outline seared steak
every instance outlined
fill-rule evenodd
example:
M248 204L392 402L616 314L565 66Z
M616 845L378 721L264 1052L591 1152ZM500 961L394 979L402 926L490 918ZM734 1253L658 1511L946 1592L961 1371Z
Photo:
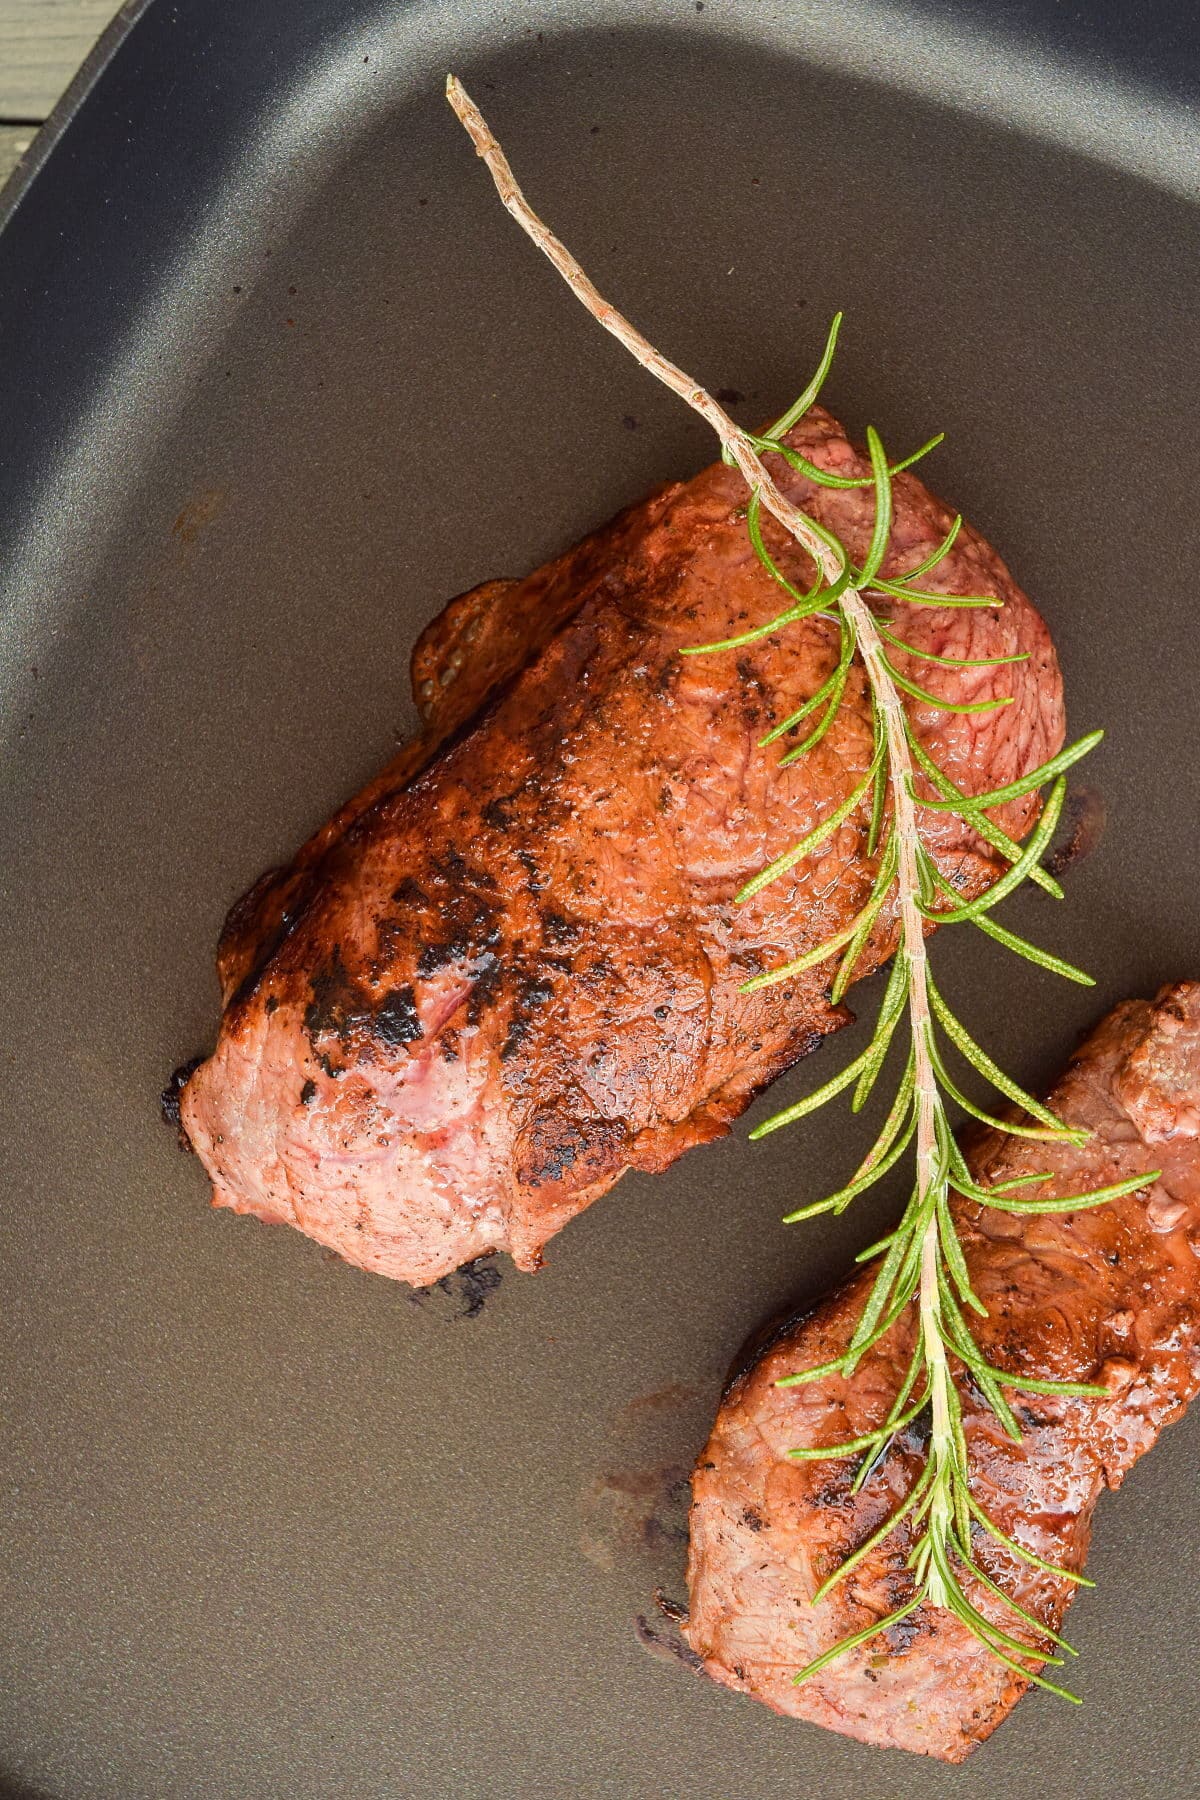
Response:
M654 1171L727 1129L755 1092L849 1017L827 1003L827 970L746 997L738 988L753 972L797 954L843 924L863 903L870 880L861 817L749 904L731 904L743 881L828 815L861 776L870 754L869 704L856 669L836 723L817 749L784 771L757 740L815 690L835 663L836 630L818 617L737 653L684 659L681 649L770 621L786 602L748 544L741 477L720 464L655 494L523 581L494 581L454 602L417 643L412 670L424 734L305 846L288 869L265 877L231 913L217 956L226 1004L217 1047L183 1091L182 1123L213 1179L215 1203L294 1225L360 1266L422 1284L493 1248L534 1269L548 1238L630 1167ZM919 683L963 697L1012 694L1013 705L968 717L913 707L925 745L969 792L1008 782L1058 750L1064 729L1058 669L1044 625L993 550L968 527L923 588L997 596L997 609L886 608L907 640L940 655L1029 655L1026 663L963 671L908 659ZM907 473L895 480L895 520L885 575L907 572L938 546L952 515ZM863 558L874 514L870 490L822 490L784 467L779 483ZM963 894L979 892L999 873L995 855L950 817L927 814L928 844ZM868 465L828 414L816 409L791 433L795 446L828 469L861 476ZM807 587L809 559L769 521L767 539L784 570ZM895 921L882 917L862 971L891 954ZM1017 802L997 818L1014 837L1029 828L1035 803Z
M990 1361L1031 1378L1099 1383L1109 1390L1108 1400L1012 1395L1025 1438L1014 1445L965 1382L961 1386L976 1499L1006 1535L1047 1561L1078 1572L1086 1558L1095 1503L1181 1414L1200 1386L1200 984L1184 984L1118 1007L1083 1045L1050 1099L1058 1115L1093 1132L1084 1149L982 1133L967 1160L984 1187L1044 1168L1054 1172L1041 1193L1068 1195L1161 1169L1160 1180L1115 1203L1056 1216L1016 1215L959 1201L954 1205L973 1285L990 1314L972 1325ZM853 1461L787 1461L788 1448L837 1442L867 1432L884 1418L912 1349L912 1319L900 1322L853 1376L780 1389L778 1378L835 1357L844 1349L872 1277L866 1271L812 1311L782 1327L728 1390L693 1479L688 1640L714 1678L787 1713L865 1741L960 1761L1003 1720L1029 1684L992 1657L952 1615L924 1607L797 1687L792 1676L826 1647L895 1609L911 1591L906 1523L813 1608L809 1598L834 1567L876 1530L906 1493L922 1465L922 1439L914 1425L852 1496ZM1056 1629L1074 1593L1073 1583L1034 1569L980 1533L974 1547L981 1567L1029 1612ZM974 1580L966 1592L982 1612L1024 1640L1028 1629Z

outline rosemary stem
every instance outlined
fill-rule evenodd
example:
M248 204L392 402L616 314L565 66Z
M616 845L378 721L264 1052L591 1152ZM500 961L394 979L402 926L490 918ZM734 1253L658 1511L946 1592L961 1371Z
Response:
M984 599L923 594L897 584L933 567L953 544L961 521L957 521L936 553L897 581L882 580L879 573L891 526L891 477L906 463L889 466L876 432L867 431L877 500L872 547L854 585L849 581L849 553L783 494L759 452L766 440L754 439L737 426L714 397L649 342L597 289L578 262L527 202L491 129L459 81L451 75L446 84L447 98L490 173L503 206L548 259L587 311L630 352L637 362L709 423L722 445L726 460L737 468L751 493L748 531L761 564L800 604L793 617L807 616L804 603L773 565L757 531L758 514L764 507L814 561L823 585L832 591L855 653L861 657L869 686L876 733L881 720L892 816L889 842L896 844L895 865L896 926L899 940L897 969L903 974L911 1047L893 1114L895 1129L885 1126L882 1147L871 1153L883 1170L891 1166L893 1139L904 1130L915 1138L916 1182L906 1221L911 1221L911 1237L898 1241L910 1228L906 1222L876 1249L885 1252L878 1284L860 1322L861 1345L852 1342L848 1358L850 1372L864 1353L915 1299L919 1322L914 1359L919 1358L932 1421L926 1464L928 1486L913 1517L922 1530L908 1562L914 1572L915 1594L900 1610L832 1645L794 1677L797 1682L806 1680L846 1651L853 1650L925 1602L954 1612L1000 1661L1037 1684L1065 1693L1007 1653L1022 1654L1039 1662L1046 1660L1045 1648L1036 1643L1026 1645L1005 1636L974 1608L958 1585L951 1565L953 1559L999 1593L971 1560L968 1538L971 1516L981 1520L992 1536L1041 1568L1054 1569L1006 1538L984 1516L969 1492L966 1441L949 1358L952 1348L959 1357L965 1353L964 1327L949 1282L956 1281L970 1304L983 1311L970 1292L966 1267L946 1204L953 1170L947 1159L948 1126L943 1108L940 1067L933 1035L935 1016L964 1053L1001 1093L1027 1107L1039 1120L1050 1116L1002 1074L953 1020L931 981L926 950L922 868L923 853L916 818L923 803L915 796L915 762L934 785L942 810L951 810L1008 854L1018 880L1027 873L1017 848L983 816L986 809L1029 790L1025 787L1001 789L971 801L944 778L916 737L911 738L899 681L894 678L877 620L865 598L864 589L880 588L897 599L909 599L917 604L984 605ZM873 804L864 791L861 803L852 789L835 823L866 806L870 814L870 833L865 838L867 861L873 854L882 822L882 797ZM780 423L781 429L811 403L829 366L841 314L834 319L823 363L813 384ZM1028 786L1036 787L1053 773L1061 777L1061 771L1095 741L1096 734L1035 773ZM748 897L796 859L794 855L760 873L740 897ZM847 1363L846 1359L781 1380L780 1386L813 1379ZM992 1406L998 1417L1012 1416L992 1381ZM856 1063L845 1077L830 1084L828 1097L846 1087L860 1067ZM917 700L939 704L935 697L908 684L909 693ZM824 1452L796 1451L794 1455L846 1454L847 1445ZM1079 972L1049 958L1059 971L1079 979ZM866 1094L878 1068L861 1075ZM829 1209L825 1203L802 1210L795 1217ZM1096 1201L1111 1198L1113 1191L1100 1189L1091 1198ZM754 1135L787 1121L782 1114ZM1020 941L1005 933L1002 940L1017 948ZM821 472L799 460L800 466L818 477ZM991 662L1024 660L1007 656L985 660ZM834 938L826 948L839 949L842 939ZM695 647L710 650L731 647L718 644ZM859 1190L856 1177L845 1197ZM1030 851L1034 857L1042 847L1040 840ZM1042 885L1054 886L1039 870ZM1071 1571L1053 1571L1075 1580ZM803 844L795 848L797 856L806 852ZM1031 960L1048 960L1036 953ZM841 1211L844 1198L834 1208Z
M923 1202L941 1178L937 1138L938 1099L937 1078L930 1053L931 1016L926 940L920 905L916 805L913 795L913 768L902 701L888 669L874 615L857 589L849 588L843 596L843 605L854 626L875 699L884 720L897 849L897 890L902 945L909 964L908 1010L912 1044L917 1124L915 1153L918 1195ZM932 1533L949 1526L949 1500L939 1473L948 1467L952 1451L948 1386L950 1378L939 1308L939 1219L937 1206L930 1207L922 1244L918 1306L925 1348L931 1404L930 1458L936 1473L930 1519ZM935 1605L946 1605L942 1579L935 1566L930 1569L929 1597Z
M539 249L543 252L587 311L629 351L636 361L707 421L730 454L750 489L759 487L763 504L812 556L830 582L840 573L835 557L796 508L782 494L754 448L750 437L735 423L711 394L658 350L620 311L602 296L574 256L529 205L496 138L473 100L455 76L449 75L446 84L446 97L489 171L502 204Z
M646 369L709 423L750 489L784 529L807 551L830 586L838 580L842 568L833 549L780 489L748 436L702 386L667 358L602 295L569 250L529 205L495 136L463 85L452 75L447 78L446 96L490 173L503 206L549 260L587 311ZM926 1198L939 1177L936 1130L938 1090L929 1050L931 1016L924 925L920 909L916 807L912 791L913 769L902 699L890 672L875 619L860 590L850 585L842 594L842 608L854 631L873 695L884 721L889 780L898 848L897 897L901 942L910 966L909 1016L914 1056L914 1089L917 1114L916 1163L919 1194ZM938 1305L938 1218L932 1208L922 1247L919 1306L928 1358L933 1419L932 1454L940 1470L950 1454L949 1375Z

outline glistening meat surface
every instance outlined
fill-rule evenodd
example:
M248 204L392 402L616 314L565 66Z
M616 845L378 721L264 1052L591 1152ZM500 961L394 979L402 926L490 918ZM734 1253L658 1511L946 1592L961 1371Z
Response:
M954 1209L973 1285L989 1312L972 1327L990 1361L1011 1371L1023 1442L1015 1445L966 1384L961 1384L975 1498L1006 1535L1045 1560L1077 1572L1086 1560L1094 1505L1104 1487L1114 1487L1200 1389L1200 984L1188 983L1118 1007L1083 1045L1049 1101L1061 1118L1093 1133L1084 1148L983 1133L967 1158L975 1179L986 1187L1046 1168L1054 1175L1040 1193L1066 1196L1159 1170L1160 1179L1127 1197L1089 1210L1050 1216L1018 1215L957 1201ZM854 1461L788 1461L789 1448L836 1443L873 1429L884 1419L912 1349L912 1320L904 1320L865 1358L854 1376L779 1389L778 1378L836 1357L847 1344L871 1278L866 1272L809 1313L781 1328L729 1389L693 1479L688 1640L713 1677L784 1712L860 1739L960 1762L1009 1712L1029 1684L992 1657L955 1617L925 1606L797 1687L793 1674L829 1646L900 1606L912 1591L906 1522L813 1608L810 1597L839 1563L886 1520L921 1470L923 1444L914 1425L853 1496ZM1056 1629L1075 1592L1073 1583L1033 1568L980 1533L974 1547L981 1567L1029 1612ZM1020 1395L1019 1376L1107 1386L1107 1400ZM974 1579L965 1580L970 1599L995 1622L1025 1638L1028 1629Z
M548 1238L630 1167L657 1171L689 1147L724 1133L755 1092L847 1018L827 1002L825 971L747 996L738 990L749 975L800 953L847 922L869 891L864 818L852 818L814 855L744 906L732 902L745 879L828 816L866 770L871 742L869 703L857 668L834 726L817 749L784 771L757 740L818 688L836 662L836 629L817 617L736 653L684 659L681 649L770 621L785 603L748 544L741 477L720 464L652 496L522 582L492 582L454 602L416 645L413 674L424 734L303 848L289 869L267 875L231 913L218 954L225 1006L217 1047L183 1090L182 1123L212 1177L215 1203L293 1225L363 1267L422 1284L493 1248L533 1269ZM966 791L983 792L1035 767L1062 744L1061 680L1045 627L994 551L968 527L922 588L996 596L994 610L887 605L902 638L937 655L1029 655L1021 664L962 671L903 656L900 664L927 689L968 699L1013 695L1011 706L959 716L918 705L911 712L926 747ZM952 515L910 474L895 478L895 516L885 575L904 574L937 548ZM779 484L863 558L875 506L870 490L828 491L781 467ZM1005 865L949 815L925 815L930 850L964 895L982 890ZM789 438L825 469L862 476L869 467L832 418L815 408ZM812 575L806 555L768 522L767 541L785 572L806 588ZM891 953L895 920L883 915L859 970L864 973ZM1014 837L1028 829L1035 803L1019 801L996 816Z

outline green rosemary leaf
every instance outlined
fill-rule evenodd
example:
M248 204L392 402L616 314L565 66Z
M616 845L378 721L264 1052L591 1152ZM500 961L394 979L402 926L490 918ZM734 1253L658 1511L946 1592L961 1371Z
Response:
M811 515L802 513L801 515L810 531L815 535L838 561L838 574L832 586L840 594L850 582L853 572L848 553L838 536Z
M884 1255L867 1301L862 1310L847 1352L847 1372L851 1373L863 1354L875 1343L889 1326L879 1321L888 1319L897 1306L899 1296L906 1305L910 1279L908 1267L912 1244L905 1234L898 1233L895 1241Z
M745 884L735 896L735 903L740 904L751 898L826 841L850 816L861 802L872 782L881 758L881 752L877 749L866 775L855 787L847 798L828 818L788 851L776 859Z
M860 915L854 936L850 940L830 990L830 1003L835 1006L840 1004L852 978L854 970L895 881L899 847L890 833L880 860L867 904Z
M773 580L787 592L794 604L761 625L724 639L681 648L679 655L694 656L739 649L762 640L794 623L822 612L836 604L850 580L850 570L846 565L835 582L826 587L819 570L813 587L803 594L788 581L767 550L761 534L761 493L756 488L747 508L747 524L756 556Z
M900 1427L900 1419L904 1412L910 1394L921 1374L925 1372L924 1341L923 1327L918 1326L917 1338L906 1373L885 1422L885 1428L893 1437ZM922 1399L927 1404L931 1397L927 1389Z
M846 1358L844 1354L822 1364L813 1366L777 1379L772 1385L783 1388L801 1385L835 1374L845 1373Z
M997 1184L988 1192L996 1194L1012 1192L1022 1187L1037 1184L1043 1184L1047 1181L1053 1179L1051 1172L1045 1171L1014 1178L1012 1180Z
M960 1554L965 1566L976 1580L1001 1601L1036 1633L1045 1638L1072 1657L1078 1657L1078 1651L1063 1637L1047 1624L1028 1611L994 1582L961 1545Z
M1023 849L979 809L976 802L959 790L928 756L913 730L909 727L906 732L910 750L922 773L943 799L954 802L941 810L952 811L1012 863L1018 862ZM1063 899L1063 890L1058 882L1038 865L1029 869L1029 878L1055 899ZM922 809L933 810L935 803L914 793L913 797Z
M865 580L856 584L901 600L913 605L956 608L1000 608L1005 603L995 596L946 594L914 589L893 581L874 576L868 584Z
M947 1585L951 1608L969 1629L997 1658L1033 1684L1056 1694L1076 1704L1081 1704L1079 1697L1013 1659L1017 1657L1030 1657L1045 1665L1061 1666L1063 1659L1015 1639L979 1612L966 1597L951 1570L945 1548L934 1541L933 1564Z
M870 899L854 935L850 940L830 990L830 1003L835 1006L840 1004L887 897L895 878L896 853L889 854L887 847L877 872ZM854 1106L853 1110L860 1110L860 1103Z
M785 1216L782 1222L786 1224L797 1223L826 1212L841 1213L856 1197L878 1183L903 1156L912 1140L916 1129L915 1120L905 1130L898 1141L877 1163L868 1174L848 1184L836 1193ZM859 1260L870 1260L864 1256Z
M956 668L975 668L992 667L1027 662L1030 656L1028 652L1004 656L977 658L962 658L939 655L913 645L897 636L878 619L875 624L881 636L889 643L913 657L941 666Z
M932 1464L927 1464L907 1496L877 1530L855 1549L821 1585L812 1596L811 1605L818 1606L837 1585L875 1549L893 1534L923 1496L933 1472Z
M915 1118L911 1106L913 1087L913 1059L910 1051L908 1064L888 1117L876 1141L847 1184L824 1199L786 1216L783 1223L792 1223L828 1211L841 1212L859 1192L865 1191L878 1180L899 1136L907 1130L906 1145L915 1129Z
M876 855L885 817L889 786L886 769L882 764L876 775L872 796L871 814L865 854L868 860Z
M904 1427L905 1411L913 1388L922 1373L926 1373L923 1330L918 1326L916 1341L905 1376L898 1390L882 1429L887 1435L875 1451L864 1457L851 1483L850 1494L857 1494L886 1457L898 1434ZM919 1404L922 1410L931 1404L931 1394L927 1383ZM927 1471L933 1466L927 1462Z
M747 979L739 988L739 993L751 993L788 979L826 960L858 933L863 919L867 920L868 927L879 909L873 892L865 907L843 928L807 952L787 963Z
M859 1265L868 1263L884 1252L901 1235L898 1228L855 1254L854 1262Z
M963 518L961 514L957 514L946 535L933 553L913 568L893 578L896 585L901 585L909 581L920 577L929 572L946 557L956 541L963 525Z
M1056 1666L1061 1666L1062 1659L1052 1654L1046 1654L1034 1647L1011 1636L993 1621L982 1615L965 1594L950 1564L948 1547L942 1537L934 1536L932 1554L934 1564L954 1599L954 1609L965 1623L969 1624L977 1636L983 1635L1001 1645L1012 1654L1020 1656L1032 1656Z
M771 731L758 741L758 748L766 748L796 726L818 708L840 682L844 687L844 672L849 666L856 648L856 635L853 625L843 615L839 615L840 635L839 657L831 673L810 698L792 713L773 727Z
M985 1367L972 1369L972 1374L991 1409L997 1417L1010 1440L1016 1443L1021 1442L1022 1436L1019 1424L1000 1387Z
M818 1673L842 1655L875 1638L908 1616L920 1606L926 1597L923 1589L919 1589L913 1599L886 1616L876 1621L859 1631L844 1637L800 1670L793 1678L793 1685L800 1685Z
M971 1512L987 1533L1014 1555L1036 1568L1080 1586L1091 1588L1095 1586L1094 1582L1080 1573L1046 1560L1004 1533L995 1523L978 1502L971 1498L969 1502Z
M773 439L779 438L804 416L819 397L835 356L837 341L844 317L843 312L839 310L834 314L830 324L824 349L813 376L800 395L769 429L767 436Z
M953 924L975 919L982 913L990 910L1017 888L1038 863L1056 828L1065 797L1066 783L1060 775L1055 782L1037 825L1027 841L1018 859L993 886L978 898L947 912L927 915L943 924Z
M800 743L789 748L779 761L779 768L787 767L815 747L827 733L839 711L850 668L850 660L848 657L837 669L833 687L824 716L809 736Z
M1000 1119L980 1107L964 1094L950 1076L937 1044L931 1039L929 1053L940 1085L947 1095L971 1117L1003 1135L1011 1134L1042 1142L1078 1142L1077 1138L1065 1127L1045 1125L1026 1126L1019 1123Z
M1027 1201L1018 1200L1003 1194L1002 1190L977 1188L968 1198L975 1199L986 1196L981 1202L1001 1211L1042 1214L1067 1213L1091 1208L1150 1187L1160 1176L1159 1170L1102 1188L1079 1194L1054 1198L1041 1197Z
M1018 1662L994 1646L982 1632L974 1631L976 1635L994 1657L1031 1684L1077 1706L1083 1704L1081 1697L1070 1690L1045 1678L1025 1665ZM1047 1657L1041 1660L1055 1663L1061 1659ZM1038 1652L1030 1650L1025 1653L1036 1657Z
M784 589L799 607L806 607L815 600L823 586L823 576L818 568L813 586L802 595L782 573L766 548L762 533L761 512L761 490L756 488L752 492L747 511L746 525L751 544L757 558L778 585Z
M1090 1134L1081 1128L1067 1126L1052 1112L1024 1090L992 1060L951 1011L929 976L928 981L929 1000L935 1017L957 1049L997 1091L1065 1140L1078 1144L1086 1142ZM999 1129L1003 1132L1013 1132L1017 1129L1009 1122L1000 1122ZM932 1031L929 1042L934 1055L938 1054ZM1016 1134L1028 1135L1027 1129ZM962 1100L956 1091L954 1098Z
M789 1461L800 1462L806 1461L847 1460L872 1448L878 1442L878 1434L873 1433L856 1439L825 1446L788 1448L783 1454Z
M915 1083L915 1061L913 1049L910 1047L905 1066L886 1120L876 1141L851 1178L850 1185L854 1185L874 1168L888 1152L907 1123L915 1124L916 1112L912 1105Z
M900 461L890 466L889 474L893 476L906 470L914 465L938 447L945 439L945 432L938 432L915 451L911 453Z
M770 636L805 616L799 607L791 607L780 613L764 624L732 637L700 645L687 646L680 649L679 654L686 657L710 654L743 648Z
M1057 1397L1109 1398L1109 1390L1100 1384L1049 1381L998 1370L993 1367L992 1374L1005 1385L1017 1392L1037 1393Z
M953 1298L942 1277L939 1284L943 1291L942 1324L949 1344L965 1365L1011 1441L1020 1442L1022 1434L1017 1419L991 1369L972 1337L964 1319L954 1306Z
M750 978L739 986L739 993L751 993L777 984L793 977L826 960L855 934L860 914L847 926L804 954L790 961Z
M987 1310L972 1286L961 1244L950 1214L947 1190L940 1186L937 1196L940 1246L947 1270L962 1302L982 1317L988 1316Z
M790 1461L818 1461L832 1458L842 1460L849 1456L861 1454L871 1450L885 1438L903 1429L916 1418L928 1403L927 1397L923 1396L892 1424L851 1440L847 1440L828 1447L797 1447L788 1449L785 1454Z
M775 454L781 456L795 472L802 474L816 485L829 490L842 491L865 488L872 485L872 477L851 477L838 475L813 462L792 446L782 441L776 433L766 437L751 437L750 441L758 454ZM930 440L903 459L889 467L888 474L893 476L912 466L940 444L944 438L942 434Z
M978 1582L999 1600L1004 1600L1004 1604L1042 1638L1047 1638L1070 1656L1078 1656L1078 1651L1040 1618L1029 1612L994 1582L970 1553L969 1544L959 1544L959 1552L964 1565Z
M749 1133L751 1140L758 1140L796 1119L816 1110L846 1088L857 1076L865 1060L865 1051L821 1087L756 1127Z
M987 935L1025 959L1079 985L1091 987L1096 985L1095 979L1082 970L999 925L984 914L974 918L973 923Z
M987 700L975 702L954 702L943 696L936 695L902 675L885 655L883 660L889 674L896 686L912 697L923 703L952 714L976 714L995 710L1013 703L1013 696L998 696Z
M886 455L879 435L873 426L868 426L866 435L875 493L875 515L872 536L865 561L855 585L867 586L879 569L886 554L890 537L893 507L891 484Z
M980 795L970 797L969 804L976 810L987 810L1026 796L1076 764L1103 740L1104 730L1098 729L1089 733L1028 774L1005 786ZM921 801L922 805L931 810L954 811L958 808L948 802Z
M965 1521L969 1518L965 1506L965 1497L968 1490L969 1472L969 1457L960 1399L957 1387L951 1381L948 1385L947 1399L951 1417L954 1471L959 1478L960 1490L955 1497L962 1505L962 1516Z
M871 486L870 477L850 477L838 475L813 462L791 446L772 438L754 440L756 449L761 453L774 453L784 458L792 469L820 487L836 491L843 491Z
M851 1112L856 1113L861 1111L873 1088L885 1061L894 1034L909 999L908 957L902 951L897 953L880 1008L874 1033L868 1049L868 1058L851 1100Z

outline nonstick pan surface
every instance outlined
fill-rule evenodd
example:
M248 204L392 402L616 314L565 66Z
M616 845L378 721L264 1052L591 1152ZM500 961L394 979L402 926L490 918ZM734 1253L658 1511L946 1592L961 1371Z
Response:
M875 421L896 444L948 431L928 476L995 541L1048 618L1065 667L1072 728L1109 728L1074 797L1088 843L1059 910L1028 894L1007 916L1099 976L1094 992L1065 987L983 944L938 940L940 978L1004 1062L1031 1084L1051 1077L1083 1027L1116 1000L1198 972L1196 706L1198 45L1190 7L1144 4L1128 45L1125 7L948 6L644 0L378 7L354 0L160 0L119 20L0 213L0 720L3 726L3 1105L0 1791L34 1800L396 1796L981 1797L1189 1792L1197 1731L1197 1417L1180 1424L1098 1518L1091 1593L1072 1612L1083 1711L1036 1696L959 1772L861 1748L717 1691L673 1658L654 1589L681 1598L687 1474L739 1342L765 1318L834 1278L898 1203L895 1189L830 1226L783 1229L780 1216L854 1157L855 1135L834 1111L751 1148L744 1128L658 1177L633 1176L554 1241L544 1273L418 1295L328 1260L301 1236L210 1212L202 1172L159 1121L158 1094L172 1068L211 1045L218 1011L211 953L226 906L380 764L414 724L406 665L414 635L448 597L490 575L522 573L658 481L710 458L705 430L594 327L504 215L440 92L453 66L485 105L534 201L634 319L753 422L785 404L807 376L835 307L849 315L829 400L856 432Z

